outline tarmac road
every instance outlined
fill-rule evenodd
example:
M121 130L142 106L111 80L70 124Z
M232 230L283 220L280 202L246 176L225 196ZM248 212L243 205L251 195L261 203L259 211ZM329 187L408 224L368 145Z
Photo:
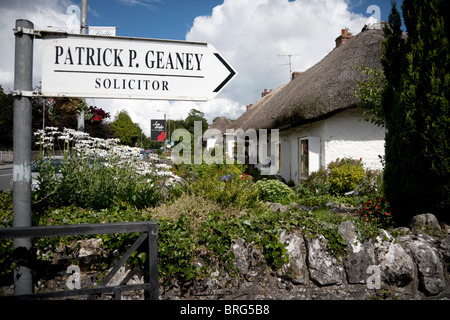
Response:
M13 173L12 164L10 165L0 165L0 190L7 191L5 190L12 189L12 179Z

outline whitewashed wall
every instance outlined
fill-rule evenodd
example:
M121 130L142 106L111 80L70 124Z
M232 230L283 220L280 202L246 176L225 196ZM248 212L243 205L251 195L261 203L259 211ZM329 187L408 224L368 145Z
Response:
M338 158L342 158L346 157L356 159L362 158L363 163L366 168L374 169L381 169L382 167L379 157L384 155L385 135L385 129L379 127L361 119L362 114L359 110L350 109L336 115L324 121L326 129L325 130L326 134L323 142L325 151L324 156L324 161L323 165L327 165Z
M354 109L349 109L329 118L280 132L281 150L281 167L279 173L286 181L292 180L296 183L300 181L299 165L300 161L299 148L299 140L304 138L311 137L318 141L319 146L310 146L310 151L321 150L317 158L315 154L310 153L310 168L320 168L325 167L331 162L344 157L356 159L362 158L365 167L373 169L381 169L381 163L379 157L384 155L384 144L385 130L365 121L361 120L363 114L359 111Z

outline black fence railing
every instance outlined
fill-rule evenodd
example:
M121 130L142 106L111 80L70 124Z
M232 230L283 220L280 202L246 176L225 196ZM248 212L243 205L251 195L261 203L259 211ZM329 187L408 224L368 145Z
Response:
M76 236L100 234L131 233L141 233L141 235L133 244L107 275L103 279L99 285L94 288L65 290L55 292L35 293L24 295L17 295L5 297L0 297L0 299L38 299L59 298L73 296L82 296L89 295L88 299L93 299L98 295L104 293L113 293L115 299L121 299L121 292L129 291L144 290L145 299L154 300L158 300L158 263L157 259L158 255L157 238L158 232L157 223L153 221L147 222L130 222L126 223L63 225L55 226L38 226L28 227L0 228L0 238L9 238L13 239L22 238L35 238L65 236ZM124 284L116 286L107 286L108 283L131 256L143 244L147 241L148 250L146 264L148 272L143 284L128 285Z

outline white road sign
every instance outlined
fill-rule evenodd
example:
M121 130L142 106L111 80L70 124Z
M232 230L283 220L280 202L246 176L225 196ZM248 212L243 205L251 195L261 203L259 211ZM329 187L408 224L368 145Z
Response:
M42 96L63 96L72 97L179 100L205 101L213 99L221 90L237 73L217 51L211 44L196 42L83 35L70 35L63 33L42 32L43 46L42 57Z

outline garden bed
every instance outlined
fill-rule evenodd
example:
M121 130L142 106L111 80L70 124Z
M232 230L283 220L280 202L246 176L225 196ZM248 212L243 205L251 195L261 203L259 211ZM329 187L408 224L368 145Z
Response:
M294 188L276 179L262 179L255 182L244 165L172 165L166 161L142 161L137 149L119 145L117 140L94 139L74 131L57 132L54 127L39 133L43 155L54 155L54 149L60 149L66 158L60 179L55 179L55 168L40 166L39 189L33 191L33 209L32 216L34 225L53 225L142 221L158 221L159 275L162 286L170 286L176 281L181 288L203 280L215 270L224 270L231 276L238 274L233 261L234 253L229 249L238 238L258 249L270 269L276 272L289 260L286 245L279 240L282 232L298 232L309 237L324 236L328 242L327 250L336 257L345 255L346 243L338 232L339 225L347 220L353 222L361 239L375 238L379 233L379 227L392 228L387 205L381 199L380 173L364 171L360 162L347 159L337 161L314 175L306 182ZM101 259L93 261L89 268L101 271L110 268L118 252L123 252L135 239L137 235L99 235L102 245ZM40 260L48 262L54 251L62 245L70 248L73 243L84 238L59 238L55 239L37 239L32 243ZM2 240L0 244L0 265L3 275L10 275L15 262L12 247L12 241ZM12 192L1 192L0 197L0 222L2 227L12 226ZM141 266L146 260L145 252L138 252L129 260L129 265ZM36 281L46 281L37 277Z

